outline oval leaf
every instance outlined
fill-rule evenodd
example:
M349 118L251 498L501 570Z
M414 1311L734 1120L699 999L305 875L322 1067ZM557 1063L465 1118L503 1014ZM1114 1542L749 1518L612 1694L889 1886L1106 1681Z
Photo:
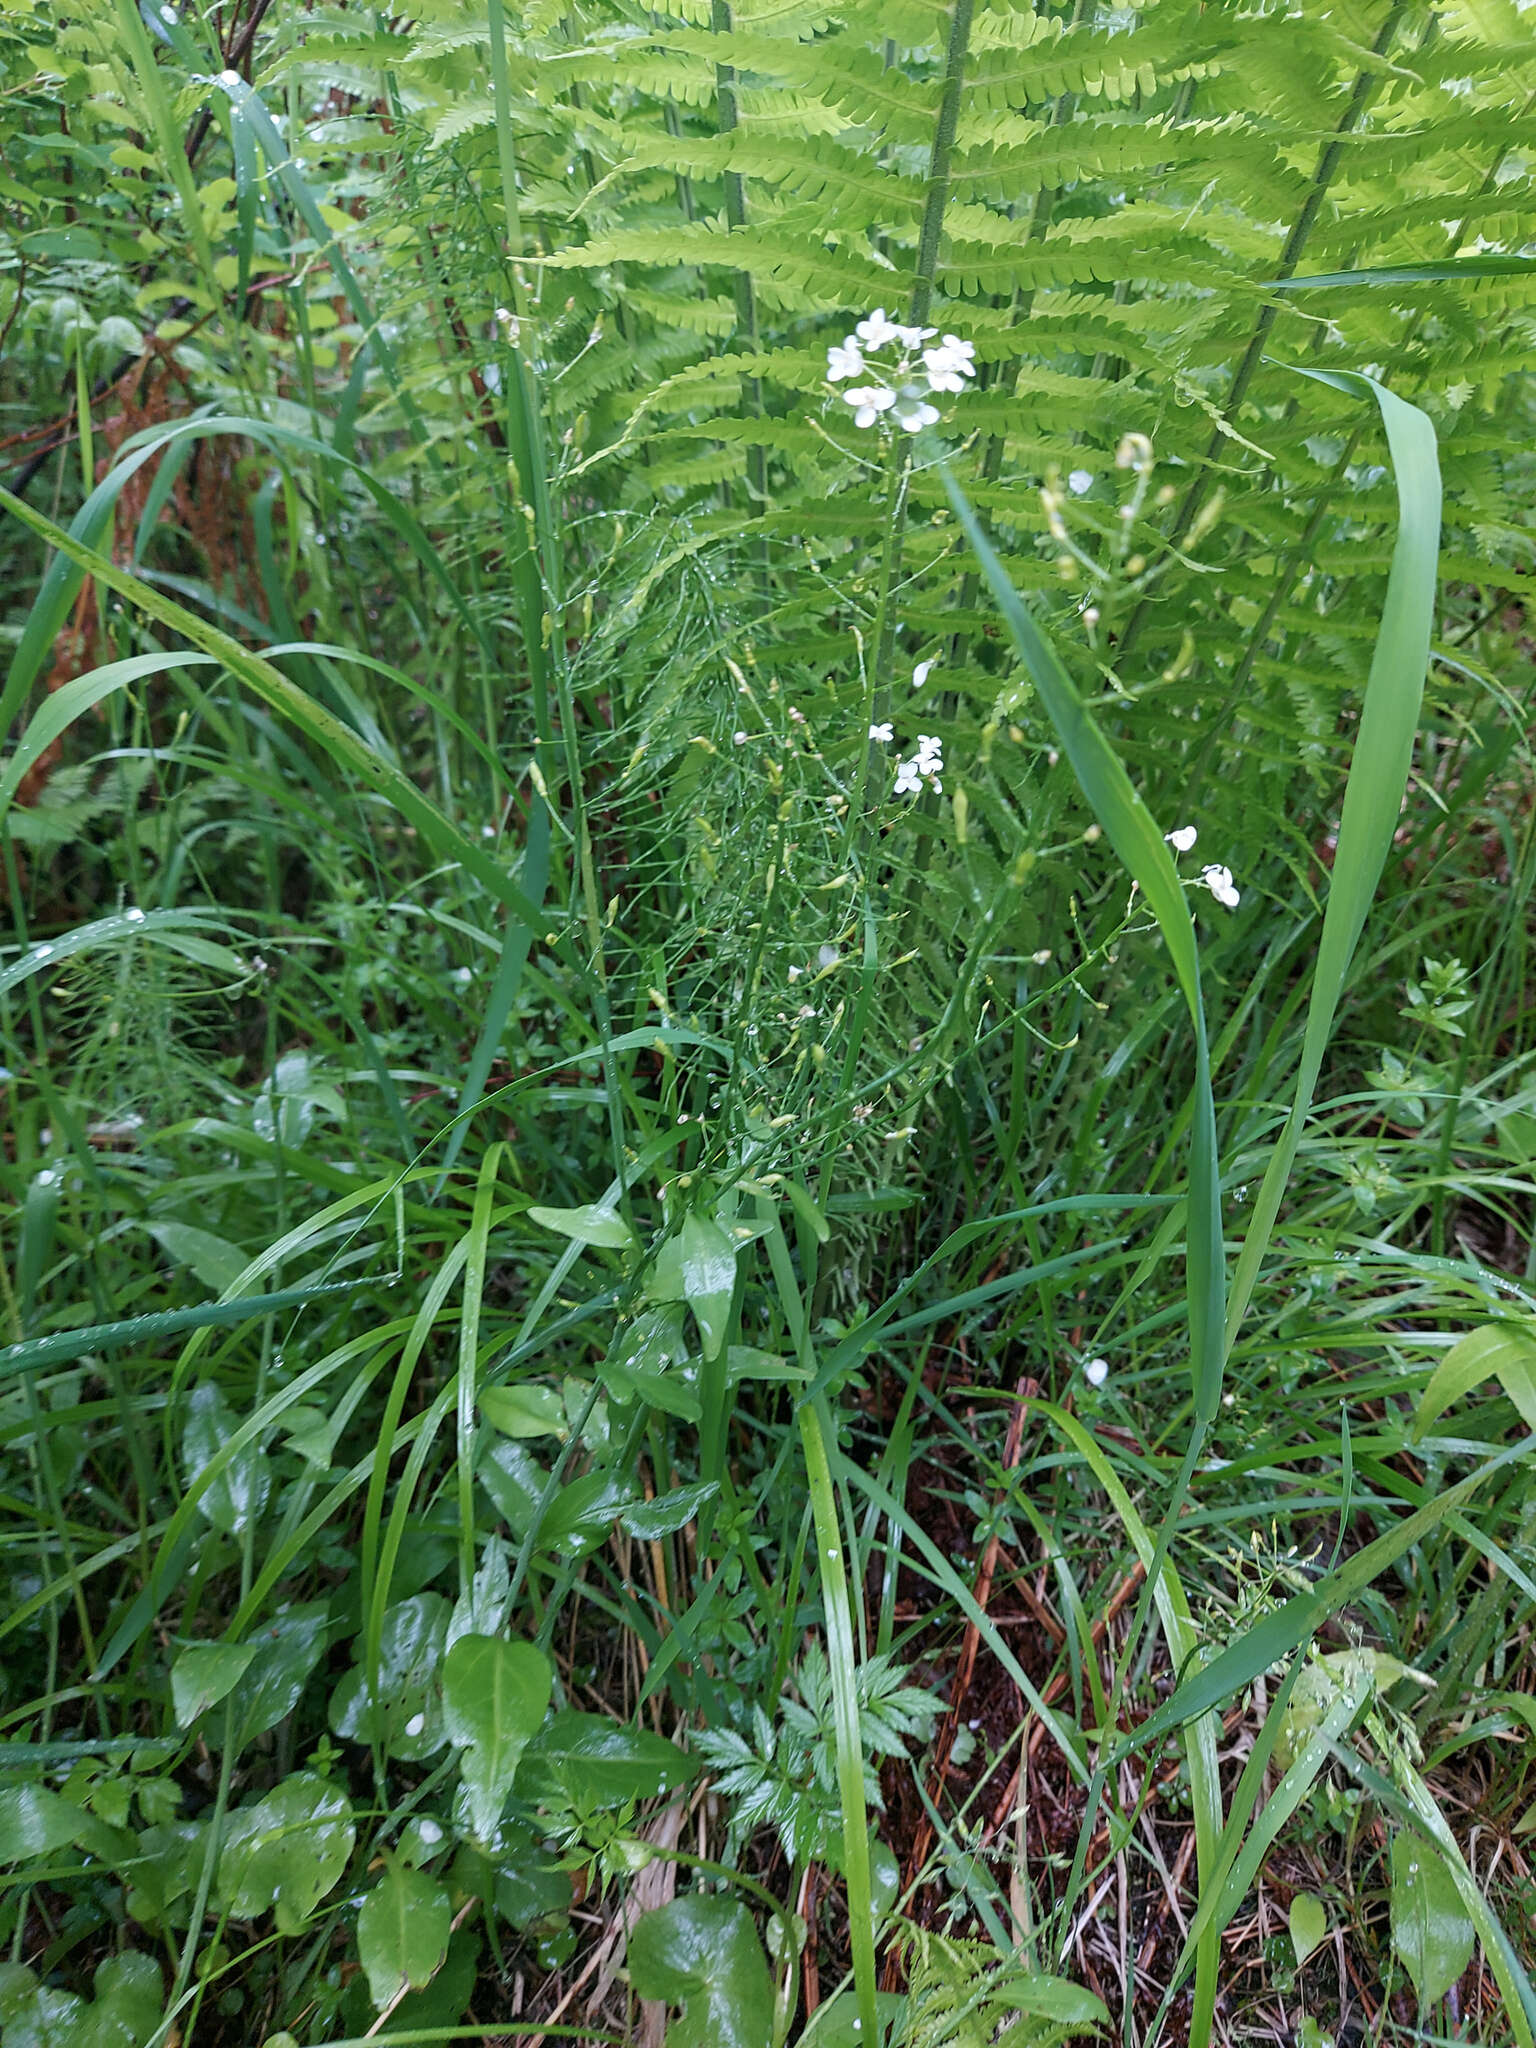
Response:
M628 1957L631 1981L638 1996L685 2006L684 2019L667 2030L669 2048L770 2048L774 2010L774 1987L752 1917L737 1900L692 1892L642 1916L630 1939Z
M223 1698L240 1682L256 1656L255 1644L198 1644L181 1651L171 1669L172 1697L177 1726L187 1730L200 1715Z
M1452 1877L1437 1847L1417 1834L1400 1833L1393 1837L1391 1856L1391 1928L1393 1944L1411 1977L1422 2008L1443 1997L1465 1970L1473 1953L1474 1931Z
M461 1773L470 1802L471 1824L476 1835L486 1841L493 1835L524 1748L543 1722L553 1685L550 1662L533 1645L477 1635L464 1635L454 1643L443 1665L443 1715L450 1741L461 1751Z
M1294 1895L1289 1912L1289 1929L1298 1969L1327 1937L1328 1925L1325 1908L1315 1894L1304 1891Z
M407 1989L421 1989L431 1980L446 1959L452 1927L452 1913L448 1893L436 1879L420 1871L397 1866L389 1870L364 1901L358 1920L358 1948L375 2006L384 2007Z
M634 1241L632 1233L617 1209L598 1203L572 1209L538 1206L530 1207L526 1213L531 1220L574 1241L595 1246L619 1249L632 1248Z

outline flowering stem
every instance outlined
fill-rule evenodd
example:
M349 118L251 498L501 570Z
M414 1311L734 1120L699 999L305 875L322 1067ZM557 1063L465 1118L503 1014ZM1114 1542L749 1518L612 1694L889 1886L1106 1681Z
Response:
M883 517L884 539L871 659L867 662L861 719L865 736L847 829L850 841L854 840L865 817L867 784L876 747L868 731L886 705L895 635L895 623L892 593L900 572L907 494L911 470L910 442L893 438L889 446L885 505ZM882 790L877 812L885 796Z

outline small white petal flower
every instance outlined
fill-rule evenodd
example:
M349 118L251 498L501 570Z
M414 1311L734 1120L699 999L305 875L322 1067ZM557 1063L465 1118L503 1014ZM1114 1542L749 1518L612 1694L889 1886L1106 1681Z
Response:
M826 374L828 382L835 382L862 374L864 367L864 358L856 340L850 336L843 344L829 346L827 352L828 365Z
M1230 869L1221 864L1210 864L1204 868L1199 879L1202 884L1210 890L1217 902L1229 909L1235 909L1240 901L1240 892L1236 889Z
M921 398L903 397L896 408L896 420L903 430L913 433L937 422L940 417L938 410Z
M932 338L938 330L931 327L899 326L895 330L896 337L903 347L909 351L916 350L925 341Z
M879 349L898 339L902 331L896 324L889 320L883 308L879 308L856 324L855 332L858 340L868 349Z
M744 730L737 729L733 734L733 741L735 745L739 746L746 745L748 738L748 733Z
M1074 495L1083 495L1091 488L1093 481L1092 472L1080 469L1075 469L1069 473L1067 482Z
M916 758L921 772L927 774L942 771L942 739L938 736L920 734L918 738L918 750Z
M914 690L922 688L931 672L938 662L938 657L931 657L917 664L912 673L912 686Z
M788 717L794 723L803 725L807 722L805 715L798 707L790 706L788 712Z
M1096 1388L1103 1386L1108 1376L1109 1368L1108 1363L1103 1357L1095 1357L1085 1362L1083 1369L1084 1376L1090 1385Z
M894 790L896 796L920 793L922 786L922 773L917 758L898 761Z
M825 969L835 966L841 957L836 946L830 943L825 943L818 948L817 957L817 963L820 968Z
M931 389L936 392L960 393L967 388L966 380L974 376L974 345L947 334L938 347L927 349L922 354Z
M862 429L874 424L878 416L895 405L897 396L884 386L865 386L851 389L843 394L845 401L855 409L855 424Z
M1164 835L1166 841L1180 854L1190 852L1197 840L1197 828L1191 826L1179 828Z
M507 307L496 307L495 317L503 332L505 338L510 345L516 346L519 338L520 324L516 316Z
M893 737L893 725L889 722L882 722L869 725L868 736L871 741L882 743L889 743Z

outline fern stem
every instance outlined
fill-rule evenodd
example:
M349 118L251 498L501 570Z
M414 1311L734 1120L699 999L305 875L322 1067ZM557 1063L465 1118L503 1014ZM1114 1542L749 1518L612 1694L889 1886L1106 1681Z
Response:
M956 0L951 20L939 113L931 150L924 209L909 317L912 325L925 324L931 306L946 206L962 85L972 25L973 0Z
M1344 153L1347 138L1358 126L1379 84L1379 73L1364 69L1357 75L1347 108L1320 155L1309 191L1285 241L1274 275L1281 280L1294 275ZM1261 310L1252 335L1240 361L1198 471L1186 491L1168 535L1167 544L1175 548L1192 527L1206 501L1211 484L1212 466L1226 439L1225 424L1236 417L1261 360L1264 347L1281 307L1271 296ZM1146 620L1151 602L1143 595L1128 620L1117 649L1116 662L1126 661ZM1405 11L1403 0L1394 0L1372 46L1373 56L1385 55Z
M759 335L755 295L750 272L739 269L733 274L738 331L753 356L759 351ZM716 64L717 127L722 135L733 133L739 124L735 68L730 64ZM729 169L724 172L724 195L727 226L734 233L745 229L747 218L745 180L740 172ZM761 516L768 504L766 447L760 444L747 449L747 477L754 510ZM743 379L743 395L750 414L761 419L765 412L762 380L755 376ZM711 29L717 35L729 35L734 23L729 0L712 0Z

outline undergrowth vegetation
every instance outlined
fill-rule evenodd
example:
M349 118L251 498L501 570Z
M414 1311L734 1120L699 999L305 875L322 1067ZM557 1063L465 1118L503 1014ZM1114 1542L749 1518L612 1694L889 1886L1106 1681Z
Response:
M1536 18L1516 0L1152 3L426 0L402 17L335 0L0 0L0 556L4 562L0 1152L0 2048L287 2048L461 2040L783 2048L1536 2041L1528 1740L1536 1725L1536 1309L1532 554Z

